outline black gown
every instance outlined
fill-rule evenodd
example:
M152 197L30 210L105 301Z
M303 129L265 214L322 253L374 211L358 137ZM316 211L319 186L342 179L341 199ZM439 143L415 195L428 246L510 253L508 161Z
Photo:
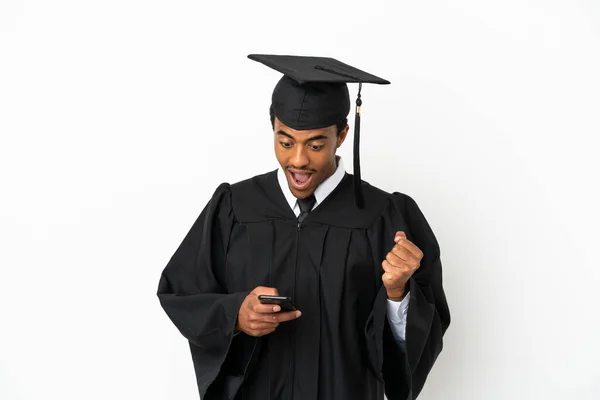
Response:
M168 316L189 342L200 395L203 400L225 399L364 400L382 400L384 391L390 400L415 398L421 390L428 374L442 348L442 337L450 322L450 315L442 285L442 273L438 243L426 220L413 199L402 193L390 194L364 183L365 209L358 209L354 202L352 176L348 174L330 195L308 215L300 227L278 183L277 172L273 171L233 185L221 184L163 271L158 288L158 297ZM410 300L407 318L405 349L394 340L386 316L386 293L381 280L383 260L394 244L393 239L397 231L403 231L424 253L421 266L410 280ZM276 287L281 295L289 295L303 315L296 320L283 323L271 334L258 338L241 333L234 335L238 311L245 297L257 286Z

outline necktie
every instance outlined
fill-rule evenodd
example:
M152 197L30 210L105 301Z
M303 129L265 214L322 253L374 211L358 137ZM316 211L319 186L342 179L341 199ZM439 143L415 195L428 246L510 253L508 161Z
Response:
M314 195L312 195L304 199L298 199L297 201L301 212L300 213L298 217L298 224L300 225L308 215L312 209L316 201L316 199Z

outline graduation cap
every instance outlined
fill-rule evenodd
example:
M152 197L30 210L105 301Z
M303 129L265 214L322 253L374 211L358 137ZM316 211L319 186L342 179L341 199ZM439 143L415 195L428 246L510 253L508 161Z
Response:
M354 133L354 186L356 203L359 208L363 208L364 200L361 185L359 150L360 138L360 108L362 104L361 93L363 83L386 84L390 82L346 64L332 58L280 55L249 54L248 58L261 63L284 74L273 91L271 106L275 116L286 125L297 130L319 129L336 124L347 118L350 110L350 101L347 83L358 83L359 87L356 102Z

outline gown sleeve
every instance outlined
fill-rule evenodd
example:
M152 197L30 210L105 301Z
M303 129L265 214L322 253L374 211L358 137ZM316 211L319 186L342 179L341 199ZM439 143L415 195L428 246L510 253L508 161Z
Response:
M443 336L450 323L450 314L442 283L442 270L439 245L432 230L415 201L406 194L394 193L387 208L375 222L368 232L376 268L378 291L371 314L368 319L365 331L371 362L376 376L384 381L386 397L391 400L415 399L421 391L428 375L443 347ZM409 280L410 300L407 317L406 340L403 346L399 346L392 334L386 315L386 304L387 294L381 280L382 270L381 263L394 244L394 236L397 231L405 231L407 238L423 251L424 255L419 268Z
M221 184L208 204L193 225L163 271L160 279L157 293L162 307L173 323L190 344L200 393L202 398L209 387L215 380L228 354L233 338L239 309L248 292L228 293L225 280L225 257L231 230L234 222L234 217L231 205L231 193L229 184Z

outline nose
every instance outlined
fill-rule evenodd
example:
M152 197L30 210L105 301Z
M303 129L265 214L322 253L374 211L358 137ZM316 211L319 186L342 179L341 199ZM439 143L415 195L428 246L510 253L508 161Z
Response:
M309 160L306 149L304 146L296 146L295 151L290 161L293 166L297 168L301 168L305 167L309 164Z

